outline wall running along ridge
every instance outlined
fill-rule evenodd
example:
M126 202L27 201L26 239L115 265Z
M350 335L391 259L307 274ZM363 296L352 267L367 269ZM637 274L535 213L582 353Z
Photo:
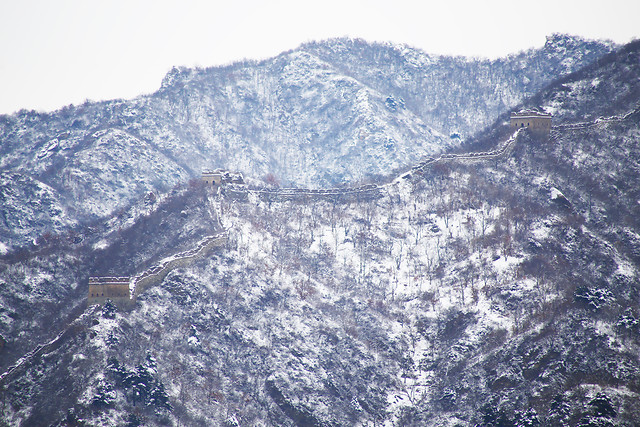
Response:
M150 287L157 285L162 282L169 272L174 269L179 267L183 267L198 259L203 258L212 248L224 246L228 241L228 232L207 237L199 242L195 248L168 258L162 261L159 265L152 267L133 279L133 299Z
M380 185L373 184L352 188L309 189L299 188L248 188L244 185L238 185L230 182L220 187L223 196L230 199L242 201L248 201L248 195L252 194L267 202L282 201L291 201L304 202L312 200L329 200L338 203L348 203L382 198L387 187L412 178L412 174L421 174L428 168L437 163L480 161L501 158L510 152L520 135L528 127L516 127L513 135L494 150L461 154L444 154L436 158L430 158L413 167L410 172L405 172L388 184ZM212 248L223 246L228 243L228 232L206 237L193 249L173 256L163 260L160 264L149 269L132 279L132 290L131 304L127 305L124 301L120 305L130 308L134 305L136 297L150 287L161 283L170 271L176 268L185 266L197 259L204 257ZM585 128L624 120L635 114L640 114L640 104L631 111L623 115L597 119L592 122L577 123L552 126L552 139L559 132ZM98 301L89 297L89 303L102 303L105 301ZM551 124L551 120L545 119L545 128Z
M109 299L121 310L132 310L138 295L147 289L162 282L169 272L176 268L186 266L194 261L207 255L211 249L225 245L229 239L226 231L222 233L205 237L193 249L177 254L165 259L159 264L132 278L117 278L121 282L127 279L126 286L127 296L121 296L122 290L122 283L114 284L112 278L95 277L90 279L87 305L103 304ZM98 284L102 281L106 284ZM104 289L105 295L102 295Z

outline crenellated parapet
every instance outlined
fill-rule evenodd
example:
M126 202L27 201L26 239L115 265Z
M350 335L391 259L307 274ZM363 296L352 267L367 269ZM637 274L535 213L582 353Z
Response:
M552 127L552 114L543 113L534 109L528 109L511 113L510 120L510 125L513 130L516 130L522 128L527 128L534 134L539 136L548 138Z
M225 184L244 184L244 179L241 173L237 172L232 172L221 169L218 169L214 171L203 171L201 176L202 180L206 185L210 185L214 187L219 187Z
M112 302L121 310L131 310L135 305L137 296L143 291L162 282L169 272L176 268L186 266L194 261L203 257L213 248L223 246L228 242L227 232L209 236L200 241L192 249L166 258L157 265L134 277L90 277L89 281L87 301L88 305L103 304L108 300Z
M150 268L132 279L134 297L151 287L160 284L164 279L173 269L186 266L194 261L203 257L213 248L223 246L228 242L228 234L226 232L215 235L209 236L200 241L193 249L180 253L164 259L158 264Z
M119 309L130 309L135 302L131 295L130 288L131 279L128 277L95 277L89 277L88 290L88 305L103 304L108 300L112 301Z

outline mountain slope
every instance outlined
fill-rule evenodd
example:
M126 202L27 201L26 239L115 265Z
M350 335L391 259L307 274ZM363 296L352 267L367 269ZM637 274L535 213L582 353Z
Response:
M433 56L408 46L380 45L373 46L360 40L334 40L322 43L311 43L303 48L333 64L336 68L383 93L388 93L403 100L407 107L431 126L446 135L457 133L467 138L492 123L498 115L536 93L551 81L595 61L612 48L610 44L553 33L542 48L529 50L494 60L471 59L460 57Z
M309 44L261 62L245 62L209 69L174 69L166 76L158 93L126 101L120 100L71 106L52 113L21 112L0 118L0 171L4 183L1 229L3 248L22 247L45 233L62 233L71 227L117 212L152 191L165 192L208 169L223 167L259 179L270 173L282 184L312 187L355 183L384 175L460 144L460 140L488 124L490 118L562 74L582 67L613 48L611 44L561 36L550 37L545 47L494 61L436 57L401 46L371 44L343 39ZM37 221L25 221L11 191L28 196L35 187L46 189L46 205L58 213L51 220L34 210Z
M282 199L258 188L246 192L246 196L202 194L196 187L184 190L188 208L153 208L161 218L164 210L174 216L172 231L188 242L193 224L207 224L209 202L219 203L222 224L230 231L229 245L207 258L171 272L160 285L143 293L134 312L90 311L73 325L69 333L2 379L5 417L11 424L39 425L40 421L94 425L124 424L267 425L632 425L640 417L639 320L637 189L638 166L640 45L633 42L588 68L550 86L528 102L554 111L557 124L547 142L521 130L504 154L480 159L440 157L378 189L379 198L343 198L320 194ZM162 228L142 225L142 217L132 215L93 235L91 245L121 256L119 272L128 268L122 247L132 246L135 254L170 248ZM69 266L56 251L20 272L20 262L9 262L7 268L24 275L14 283L30 283L53 265ZM66 391L54 408L49 395L59 389ZM3 335L23 345L27 337L16 339L18 327ZM143 231L118 234L120 223ZM11 324L11 313L5 313L3 327ZM68 281L78 284L67 272L59 273ZM35 312L34 323L42 323L44 317Z

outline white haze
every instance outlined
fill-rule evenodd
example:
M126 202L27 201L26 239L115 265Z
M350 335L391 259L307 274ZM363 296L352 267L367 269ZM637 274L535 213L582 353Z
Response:
M624 43L640 34L636 19L640 14L640 3L626 0L594 1L536 1L536 11L530 6L521 9L513 2L504 0L484 2L456 0L445 2L398 0L394 2L375 0L304 2L289 0L245 0L230 2L190 0L172 1L113 0L108 2L77 0L0 2L0 113L11 113L20 109L53 110L71 103L77 104L89 99L130 98L157 90L164 75L172 66L214 66L246 58L256 59L265 58L293 48L306 41L346 36L363 38L369 41L403 43L437 54L496 57L544 44L546 36L554 31Z

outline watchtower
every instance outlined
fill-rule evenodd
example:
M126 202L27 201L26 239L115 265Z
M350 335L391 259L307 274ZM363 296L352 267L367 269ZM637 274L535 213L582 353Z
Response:
M202 179L205 183L206 184L214 186L220 186L222 182L223 172L224 171L218 170L216 171L206 171L202 172Z
M510 117L510 125L513 130L517 130L519 128L527 128L536 135L548 138L552 124L552 114L543 113L534 109L527 109L512 113Z
M130 295L130 277L89 277L88 296L87 300L88 305L99 304L104 304L108 299L121 309L127 309L131 307L133 302Z
M218 187L224 184L244 184L244 180L242 174L238 172L232 172L220 169L214 171L206 171L202 172L202 179L207 185L211 185L215 187Z

